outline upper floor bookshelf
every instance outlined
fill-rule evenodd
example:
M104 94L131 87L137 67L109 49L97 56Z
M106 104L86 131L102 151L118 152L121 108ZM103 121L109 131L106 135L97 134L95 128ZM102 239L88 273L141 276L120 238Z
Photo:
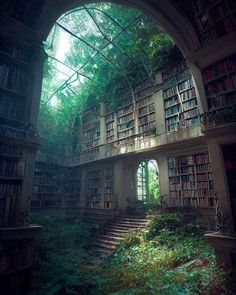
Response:
M83 138L82 136L83 142L83 150L89 149L98 146L100 143L100 109L98 106L94 106L88 109L87 109L83 115Z
M167 132L177 131L180 128L194 125L199 123L199 114L197 102L196 94L190 70L187 67L186 62L183 62L165 70L162 74L163 80L163 95L165 115L166 128Z
M115 140L115 114L116 116L115 112L111 112L107 114L106 115L105 121L106 127L106 141L107 143L111 142Z
M236 5L234 0L192 0L190 1L184 0L180 2L182 8L188 16L196 31L198 35L199 39L202 44L208 43L214 40L227 35L234 31L236 26Z
M231 122L233 119L234 106L236 105L236 53L206 68L202 72L208 106L210 112L212 112L210 125L217 125L223 123Z

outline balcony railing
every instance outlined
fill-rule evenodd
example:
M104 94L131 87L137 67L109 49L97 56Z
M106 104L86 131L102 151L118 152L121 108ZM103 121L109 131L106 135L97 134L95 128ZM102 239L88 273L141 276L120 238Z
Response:
M79 154L73 155L65 159L64 165L74 166L80 164L107 158L129 153L148 149L157 147L163 145L192 138L197 137L202 135L200 125L191 126L179 129L170 133L164 133L159 135L151 134L147 135L141 134L137 134L129 137L125 140L119 140L92 148L88 150L84 151Z

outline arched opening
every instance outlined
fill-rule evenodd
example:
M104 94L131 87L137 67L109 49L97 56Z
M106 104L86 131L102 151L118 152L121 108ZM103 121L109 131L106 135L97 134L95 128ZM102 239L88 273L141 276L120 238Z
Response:
M158 165L156 160L147 160L141 162L138 167L136 176L137 194L137 200L149 204L153 203L154 204L159 204L160 202L160 198L159 177L159 170Z

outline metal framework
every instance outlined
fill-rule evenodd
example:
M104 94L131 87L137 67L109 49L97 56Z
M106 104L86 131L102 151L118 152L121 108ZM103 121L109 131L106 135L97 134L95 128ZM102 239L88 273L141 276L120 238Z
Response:
M95 47L81 37L76 34L57 21L55 25L57 26L71 36L77 39L90 48L94 51L94 54L81 65L78 69L76 69L54 57L48 54L49 58L59 63L72 70L74 74L70 75L70 76L64 73L68 77L58 89L49 97L48 102L55 95L60 91L67 88L75 94L77 93L72 89L71 89L70 85L80 77L78 76L82 76L88 79L94 83L98 83L91 78L86 75L81 73L81 70L99 55L111 66L118 72L122 72L122 68L120 68L109 58L103 53L104 49L111 45L118 50L121 55L126 59L124 60L133 64L135 69L140 69L140 67L133 58L122 49L113 42L123 33L127 34L128 37L138 46L141 53L147 58L148 57L143 47L138 44L135 38L129 33L128 28L137 23L138 21L143 15L142 13L133 19L125 26L123 26L111 16L107 13L100 9L95 7L88 7L83 4L83 7L70 11L63 15L60 19L61 20L70 14L79 11L85 10L99 31L103 37L108 43L100 48ZM113 38L109 38L103 31L95 18L90 11L93 11L101 13L110 19L120 30ZM130 79L128 77L124 77L125 80ZM54 35L55 37L55 30ZM76 78L73 80L71 79Z

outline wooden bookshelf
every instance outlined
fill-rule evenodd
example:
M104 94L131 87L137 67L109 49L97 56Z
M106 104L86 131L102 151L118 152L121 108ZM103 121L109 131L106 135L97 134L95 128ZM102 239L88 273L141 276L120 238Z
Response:
M230 123L235 121L236 95L236 53L204 69L202 73L207 100L208 105L209 113L203 114L201 118L204 127L207 128L213 127L219 125Z
M64 179L63 191L64 203L65 208L79 208L80 202L80 196L81 178L80 171L77 166L72 168L66 168Z
M138 133L154 133L154 132L156 128L156 116L154 102L152 97L148 97L140 100L136 102L138 117Z
M117 112L117 125L118 139L122 139L133 135L135 134L135 121L134 104L130 97L126 103L123 107L119 108Z
M114 180L113 169L111 168L107 168L106 170L105 168L105 173L104 180L105 178L104 193L104 208L108 209L112 207L113 198L114 192Z
M24 175L25 165L25 161L22 159L23 151L20 147L10 145L4 143L0 143L0 227L13 226L17 224L17 212L20 201L21 195L22 186Z
M169 188L172 205L181 206L206 207L214 207L216 202L213 183L212 176L211 165L209 159L208 153L206 152L204 153L178 157L173 157L168 159L169 179Z
M57 208L61 208L62 204L63 187L63 183L62 178L63 168L57 165L52 164L43 162L36 162L35 167L34 183L33 188L33 193L31 201L31 207L34 209Z
M163 71L162 75L163 79L163 95L165 114L166 129L167 133L171 132L176 131L181 128L194 125L199 123L199 114L196 95L194 86L190 71L187 66L185 61L181 63L174 66Z
M92 171L87 174L87 195L86 206L92 208L99 208L103 207L102 204L102 171L100 170L95 170L97 171Z
M113 112L109 112L111 113L106 114L105 125L106 123L106 141L107 143L111 142L115 140L115 113Z
M28 97L29 68L31 64L31 51L25 46L18 44L13 44L0 37L0 134L6 136L18 138L25 138L30 135L29 128L25 123L27 120L25 111Z
M191 16L191 20L196 29L197 33L202 44L211 42L211 41L226 35L234 31L236 24L236 5L234 0L201 0L195 1L191 0L191 6L189 4L189 0L187 4L185 0L181 4L186 13ZM188 12L186 7L191 7Z
M94 106L85 111L85 112L83 116L83 138L82 136L83 142L82 146L83 150L85 150L96 147L100 144L100 109L98 106Z

